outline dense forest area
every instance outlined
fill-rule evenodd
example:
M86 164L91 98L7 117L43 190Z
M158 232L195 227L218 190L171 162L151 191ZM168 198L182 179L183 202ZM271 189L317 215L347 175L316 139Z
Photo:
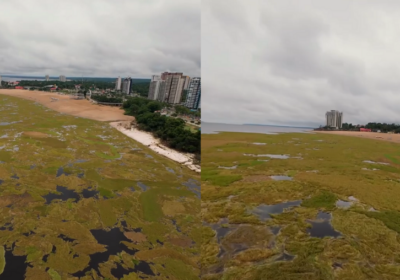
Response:
M99 102L116 103L121 103L123 102L122 98L118 97L108 97L104 95L92 95L91 98L92 99Z
M169 147L177 150L183 152L195 153L199 159L200 151L200 143L201 135L200 130L195 133L191 132L190 130L185 128L185 122L181 119L168 117L154 112L163 108L166 105L160 102L137 97L133 98L129 98L123 105L126 115L130 115L135 116L139 129L154 133L152 134L159 138Z
M131 90L132 93L137 93L141 96L146 97L148 96L150 83L148 82L146 83L132 83Z

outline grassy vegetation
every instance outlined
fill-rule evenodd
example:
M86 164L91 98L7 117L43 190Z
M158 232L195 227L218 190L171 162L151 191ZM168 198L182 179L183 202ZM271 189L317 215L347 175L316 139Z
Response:
M0 274L8 269L4 249L11 250L14 256L26 256L28 266L17 268L26 271L26 279L76 279L72 275L87 268L93 254L107 251L109 247L99 243L90 230L108 230L118 227L120 231L128 235L134 233L134 229L141 228L142 242L122 241L128 248L139 252L128 254L127 249L110 256L108 260L89 271L81 279L89 280L98 279L118 279L112 274L117 264L129 270L122 279L139 279L147 277L142 271L132 272L137 262L147 262L154 273L163 279L194 279L200 272L196 264L200 250L200 200L183 184L190 179L200 180L200 176L178 164L156 154L151 150L120 133L106 123L69 116L52 111L34 102L0 95L0 119L6 124L0 126L0 227L11 225L11 230L0 228ZM175 241L180 239L190 239L191 246L181 246ZM158 250L167 258L160 258L147 252L151 249ZM57 200L45 201L48 194L56 196ZM139 181L148 186L146 191L137 186Z
M289 134L271 135L240 133L202 134L202 218L205 223L202 229L202 252L201 259L203 279L385 279L398 279L400 275L400 203L400 161L397 144L375 140L323 134ZM341 235L335 238L328 235L323 238L310 236L310 230L320 211L329 212L331 216L331 227ZM269 219L261 220L252 212L258 205L274 205L297 200L302 200L301 205L284 209L282 213L271 213ZM289 159L278 159L261 156L256 157L252 155L280 154L290 155ZM292 177L293 181L274 181L269 178L274 175L286 175ZM338 200L351 202L350 207L345 209L335 206ZM237 169L222 169L217 167L237 165ZM365 160L388 163L386 165L369 163ZM284 253L295 258L285 260ZM267 145L253 145L257 142Z

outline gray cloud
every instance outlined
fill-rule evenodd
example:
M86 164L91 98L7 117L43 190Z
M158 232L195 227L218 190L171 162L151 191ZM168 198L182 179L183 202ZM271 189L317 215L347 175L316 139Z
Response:
M387 0L383 1L363 0L348 1L308 0L232 1L227 5L222 5L223 1L204 0L202 12L202 62L203 80L202 117L204 121L234 123L289 124L301 125L312 124L323 124L326 110L336 109L344 111L344 121L363 124L370 121L391 122L400 123L397 105L400 101L400 73L398 43L400 24L396 11L400 6L399 2Z
M119 76L127 76L148 78L152 75L165 71L179 71L191 76L200 76L200 30L201 8L200 0L173 0L169 1L157 0L120 0L116 1L100 0L71 0L64 2L45 0L30 1L18 0L2 0L0 23L0 74L46 75L57 75Z

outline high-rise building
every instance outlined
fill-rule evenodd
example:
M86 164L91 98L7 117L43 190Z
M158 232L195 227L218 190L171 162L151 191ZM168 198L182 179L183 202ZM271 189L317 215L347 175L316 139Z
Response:
M342 128L343 118L343 112L340 112L335 110L331 110L331 111L326 112L326 126L338 129Z
M165 72L161 74L161 79L165 81L164 91L159 95L159 100L163 102L169 102L169 101L174 99L177 91L178 89L178 85L183 74L181 73L171 73Z
M59 81L64 82L66 82L66 76L62 75L59 76Z
M121 79L119 76L116 80L115 90L116 89L117 90L121 90Z
M46 75L45 77L45 81L49 81L49 75Z
M132 81L130 77L126 78L125 78L122 83L122 92L128 95L130 94L131 87Z
M176 89L174 83L171 84L171 88L168 97L167 102L171 104L179 104L181 101L182 95L184 88L185 84L189 84L187 82L188 77L186 76L182 76L177 79Z
M201 107L200 103L201 101L201 78L199 77L195 77L190 80L189 86L185 103L185 106L192 109L197 109Z
M158 100L159 95L161 86L161 84L165 83L166 82L161 79L161 76L153 75L150 83L149 90L148 99L153 100Z

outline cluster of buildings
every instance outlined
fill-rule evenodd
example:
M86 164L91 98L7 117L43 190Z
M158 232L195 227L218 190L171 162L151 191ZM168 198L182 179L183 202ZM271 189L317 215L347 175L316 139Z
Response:
M64 82L68 81L67 80L65 75L60 75L59 77L59 81ZM45 81L50 81L50 79L49 75L46 75L45 77Z
M170 104L180 104L185 106L191 109L199 109L201 106L201 78L199 77L191 78L188 76L183 75L183 73L175 73L165 72L160 75L153 75L150 84L149 90L148 99L153 100L157 100L162 102L166 102ZM185 100L183 100L184 91L186 92L186 96Z
M130 95L130 93L132 86L132 81L131 77L124 78L123 80L119 77L116 79L115 88L116 91L120 91L125 94Z
M326 126L329 127L337 129L341 129L342 128L343 120L343 112L340 112L335 110L331 110L331 111L326 112Z

